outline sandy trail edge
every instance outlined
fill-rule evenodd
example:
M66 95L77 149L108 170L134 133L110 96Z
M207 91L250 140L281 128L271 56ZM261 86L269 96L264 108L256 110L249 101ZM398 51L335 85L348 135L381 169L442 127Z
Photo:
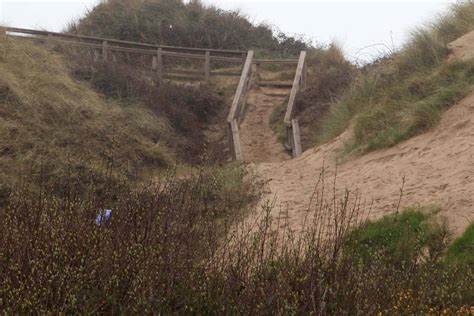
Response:
M436 205L442 208L441 215L448 219L448 223L455 235L460 235L474 219L474 92L445 113L438 127L432 131L406 141L395 147L370 153L360 157L351 158L337 166L338 189L348 189L361 194L367 205L372 204L369 218L377 218L395 211L398 202L403 178L405 177L404 195L402 200L401 207L417 205ZM334 176L337 154L350 134L346 132L332 142L305 152L297 159L280 162L258 163L249 165L249 169L256 173L267 181L267 192L261 200L261 204L276 198L273 217L277 217L282 208L288 210L288 223L295 232L301 231L301 224L316 182L324 165L327 178Z

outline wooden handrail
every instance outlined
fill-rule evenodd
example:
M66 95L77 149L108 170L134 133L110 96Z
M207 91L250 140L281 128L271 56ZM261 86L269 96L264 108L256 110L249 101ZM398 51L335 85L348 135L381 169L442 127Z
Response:
M232 104L227 120L228 126L228 137L231 154L233 160L243 160L241 148L239 130L239 125L242 119L243 114L245 111L247 95L253 83L252 76L253 57L254 53L253 51L249 51L246 58L243 69L235 95Z
M294 79L293 84L288 103L284 119L284 123L286 128L287 140L287 147L292 151L292 155L294 158L299 156L302 152L298 121L293 118L293 113L297 94L305 87L306 73L306 52L302 51L300 55Z
M104 41L99 43L100 38L57 33L49 33L46 31L35 31L35 34L23 33L24 34L36 35L31 37L9 34L9 36L28 39L39 40L45 40L74 45L100 49L102 48ZM122 43L127 41L110 40L106 40L108 47L107 46L108 51L124 52L133 53L155 55L156 53L156 47L161 47L163 51L163 56L182 58L206 60L205 54L182 53L173 51L174 48L182 49L180 47L164 46L153 46L153 45L138 43L143 47L147 47L148 49L128 47L118 46L112 44ZM297 59L254 59L252 63L257 64L291 65L299 63ZM210 60L214 62L219 61L242 64L242 58L219 56L211 55ZM85 37L85 38L94 38L94 43L69 40L65 40L60 38L55 38L50 34L62 34L64 38L80 39ZM210 49L209 50L203 49L183 48L183 51L189 50L195 52L196 50L204 52L208 51L212 53L216 51L225 52L229 52L224 50L223 51ZM19 33L21 32L11 31L11 29L18 30L15 28L3 28L8 32ZM230 51L234 53L238 51ZM45 35L47 32L49 35Z
M248 87L251 75L252 65L253 61L253 57L254 51L249 51L247 55L246 60L244 66L234 98L232 104L227 120L230 123L233 119L239 119L240 115L241 109L242 104L245 98L249 87Z
M20 28L10 27L2 27L5 31L14 33L23 34L42 36L48 36L72 39L78 39L86 41L90 41L99 44L103 43L105 41L111 44L117 44L126 46L146 48L151 48L155 50L158 48L162 48L169 51L184 52L200 52L204 53L207 51L214 53L221 54L236 55L241 56L246 51L236 50L212 49L200 48L183 47L163 45L159 45L144 43L97 37L54 32L37 30Z

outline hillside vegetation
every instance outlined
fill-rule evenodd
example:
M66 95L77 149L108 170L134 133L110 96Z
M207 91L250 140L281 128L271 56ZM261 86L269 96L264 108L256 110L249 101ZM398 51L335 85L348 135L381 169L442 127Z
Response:
M295 55L306 48L307 44L304 40L288 36L281 32L273 32L271 27L263 24L257 25L252 24L245 16L236 11L228 11L212 6L202 4L200 0L194 0L187 3L181 0L105 0L95 7L84 17L69 26L68 31L75 33L149 43L177 46L241 50L258 49L268 53L283 55Z
M172 160L173 154L164 140L170 129L168 122L156 116L139 102L130 102L124 104L105 98L92 90L89 85L72 78L70 71L61 57L33 44L24 43L8 39L3 34L0 38L0 133L2 137L0 144L0 181L4 198L8 188L15 184L23 177L36 176L41 173L45 176L60 177L68 173L91 174L102 177L110 174L132 176L140 176L154 169L167 166Z
M392 146L413 136L433 128L438 122L442 113L449 107L468 94L474 81L474 64L472 60L447 62L448 51L447 44L468 32L474 28L474 3L468 1L454 5L448 13L426 26L413 31L411 39L400 51L385 57L371 65L365 66L363 75L358 78L351 89L330 106L330 111L325 117L322 126L315 135L318 143L327 141L339 135L352 125L354 132L354 136L347 149L366 151Z
M280 162L270 171L275 179L283 174L281 194L305 193L304 177L311 177L311 193L297 201L304 209L277 208L277 196L259 205L261 194L270 194L250 170L231 163L219 167L204 165L208 142L204 131L216 120L224 123L227 92L215 85L175 82L161 83L149 69L149 61L118 56L120 62L92 62L91 53L80 55L56 45L53 50L0 35L0 148L0 310L7 314L91 314L292 315L470 315L474 313L473 225L458 239L453 238L437 208L398 208L394 214L371 221L364 217L366 203L354 187L338 190L337 172L325 174L325 169L310 164L313 157L290 160L293 169ZM445 63L447 41L474 25L474 3L453 8L453 13L431 28L420 30L406 49L359 72L335 46L310 51L310 86L298 101L298 115L302 120L303 136L311 144L333 138L354 124L355 134L351 149L369 150L391 145L435 125L442 111L469 91L474 75L474 61ZM70 28L71 32L155 43L222 48L259 48L270 54L292 54L301 50L303 42L284 36L274 36L268 27L254 26L239 14L201 5L200 1L156 0L105 0ZM297 210L302 230L293 230L291 212ZM194 165L181 172L175 163Z

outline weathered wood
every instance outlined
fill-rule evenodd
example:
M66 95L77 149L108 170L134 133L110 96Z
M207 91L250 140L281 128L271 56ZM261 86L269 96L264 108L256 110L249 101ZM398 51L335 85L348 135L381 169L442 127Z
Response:
M99 55L99 50L95 49L94 48L93 57L94 55L93 60L94 62L98 62L100 57L99 58L100 53Z
M236 92L233 101L230 112L227 119L230 123L232 120L237 118L236 114L238 113L238 109L242 101L242 97L245 93L245 91L248 87L248 79L251 74L252 63L254 51L249 51L246 60L244 64L244 68L242 72Z
M206 51L205 55L204 70L204 77L206 82L208 82L210 79L210 61L211 53L210 51Z
M102 57L103 61L107 61L108 57L108 48L107 50L108 45L107 41L103 41L102 48Z
M287 141L286 148L291 150L293 158L295 158L301 155L302 149L301 144L301 140L298 121L293 118L293 112L297 95L299 91L303 88L306 83L306 66L305 64L306 52L301 52L292 87L284 119L284 123L286 127Z
M266 81L265 81L258 82L258 85L262 87L270 87L287 88L291 88L293 87L293 83L289 82L284 82Z
M111 43L107 40L108 46L108 52L121 52L154 55L152 56L156 55L156 50L124 47L110 45ZM188 59L205 60L205 55L193 53L181 53L169 51L162 49L163 55L166 56L184 59ZM79 42L70 40L62 40L57 38L51 37L51 42L63 43L76 46L81 46L85 47L102 49L102 44L96 44L83 42ZM242 59L233 57L211 56L211 61L221 61L231 63L242 63ZM42 36L29 37L21 36L9 35L10 37L14 37L25 40L37 40L42 41L49 38Z
M158 56L154 55L152 57L152 70L156 70L157 68L157 57Z
M244 160L243 159L241 147L239 129L238 124L236 119L235 119L230 122L230 128L232 137L232 146L231 146L233 150L232 153L232 159L238 161Z
M288 104L286 112L284 119L285 124L290 124L295 103L297 94L301 88L300 83L301 85L301 79L305 62L306 54L305 50L301 52L293 83L292 89L290 95Z
M36 30L20 28L9 27L5 27L5 31L12 33L22 34L26 34L38 36L47 36L50 34L54 37L73 39L94 42L100 45L103 41L107 41L110 44L118 44L133 47L150 48L155 49L160 48L165 49L169 51L184 52L201 52L210 51L214 53L219 54L238 56L245 53L244 51L238 50L213 49L197 48L183 47L173 46L159 45L144 43L112 39L89 36L71 34L54 32Z
M156 58L157 56L157 67L156 65L157 75L159 83L161 83L163 79L163 72L164 74L163 67L163 55L162 48L158 48Z
M301 140L299 127L298 120L296 119L292 119L292 143L292 154L293 158L295 158L301 155L302 151Z
M239 72L221 71L211 71L211 73L209 73L213 76L217 76L232 77L240 77L241 75L241 73Z
M259 64L285 64L294 65L298 64L299 60L294 59L296 60L290 59L291 60L286 60L264 59L256 59L255 58L254 63Z
M202 80L202 74L201 76L197 76L181 74L169 73L165 73L162 78L169 79L175 79L190 80L197 81Z
M254 51L249 51L246 58L243 69L235 95L232 104L227 120L229 125L228 139L230 145L231 155L233 160L242 160L242 156L239 131L238 127L242 118L242 114L245 110L245 108L247 93L252 84L252 67Z

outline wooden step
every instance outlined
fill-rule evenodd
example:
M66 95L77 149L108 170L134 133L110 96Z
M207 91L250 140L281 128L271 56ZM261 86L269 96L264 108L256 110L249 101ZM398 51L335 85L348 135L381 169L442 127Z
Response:
M270 87L287 88L292 88L293 84L292 82L288 82L270 81L264 81L262 82L258 82L258 85L262 87Z

